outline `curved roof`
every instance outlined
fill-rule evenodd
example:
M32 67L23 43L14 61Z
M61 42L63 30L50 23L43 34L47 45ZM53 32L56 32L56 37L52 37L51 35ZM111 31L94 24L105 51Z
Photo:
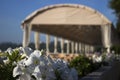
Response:
M81 5L73 4L56 4L58 5L53 5L42 8L38 10L37 10L28 16L22 23L23 25L26 22L30 22L32 24L62 24L66 25L64 24L80 25L100 25L107 24L111 23L106 17L97 11L89 7Z
M24 24L30 24L32 26L32 30L35 31L39 31L39 32L48 34L64 38L74 41L81 42L88 44L95 45L100 45L102 44L101 37L101 31L100 26L102 25L111 24L111 22L103 15L97 11L93 9L86 6L74 4L56 4L58 5L53 5L42 8L38 10L37 10L28 16L22 23L22 24L24 28Z

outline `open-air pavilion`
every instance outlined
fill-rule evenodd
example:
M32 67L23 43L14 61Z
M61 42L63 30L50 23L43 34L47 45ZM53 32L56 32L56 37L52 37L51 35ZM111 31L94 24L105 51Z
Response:
M63 51L64 45L63 46L65 38L67 41L68 39L67 49L67 53L69 53L70 43L71 45L71 49L73 54L76 51L81 51L81 50L85 43L87 45L84 50L88 51L93 50L94 46L98 45L102 47L107 48L107 51L110 52L110 48L112 44L111 35L112 23L103 15L97 11L93 9L86 6L74 4L56 4L58 5L53 5L42 8L38 10L37 10L27 17L22 23L23 33L23 47L29 46L28 45L30 41L30 35L31 31L35 31L35 48L38 49L39 49L39 41L40 43L39 37L40 33L45 33L46 35L46 49L49 53L50 34L51 35L55 36L54 43L54 52L57 52L57 41L59 36L61 39L61 53L64 53L64 49Z

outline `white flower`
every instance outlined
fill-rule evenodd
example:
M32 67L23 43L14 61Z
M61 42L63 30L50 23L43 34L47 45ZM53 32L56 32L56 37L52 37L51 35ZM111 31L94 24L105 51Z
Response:
M39 66L36 66L33 73L32 72L32 76L33 76L38 80L42 80L41 72Z
M35 67L35 69L32 75L33 76L38 80L55 80L56 78L54 73L54 69L53 71L52 67L43 65L38 65L40 66Z
M13 70L13 77L15 77L19 76L24 73L25 69L24 60L20 60L22 61L19 61L17 65Z
M115 55L111 53L107 53L106 55L105 53L105 59L103 59L107 62L111 62L114 58L115 60Z
M23 73L21 68L18 64L13 70L13 77L15 77L19 76Z
M18 62L17 66L13 69L13 77L18 77L18 80L31 80L32 78L31 79L31 74L28 68L27 69L24 63L25 59L24 60L20 60L22 61Z
M67 62L60 59L58 59L54 61L53 66L54 69L59 69L67 66L68 65Z
M19 80L32 80L33 76L36 80L56 80L57 78L56 74L55 74L56 72L54 71L58 71L59 74L62 80L76 80L78 79L76 70L75 69L71 69L68 67L68 63L67 62L60 59L55 60L55 61L51 59L52 58L43 51L39 52L41 51L35 50L35 51L31 53L28 57L18 62L16 67L14 68L13 73L13 77L18 77L19 75Z
M19 48L19 53L22 54L26 54L26 56L29 56L33 51L31 48L27 47L24 48L22 47Z
M19 79L16 80L32 80L31 76L29 76L31 75L26 73L21 75L20 74Z
M5 51L9 53L9 55L11 55L13 51L13 49L11 48L9 48Z
M95 54L93 54L92 58L93 62L102 62L102 56L100 54L99 56Z
M39 62L41 54L40 51L36 50L32 53L31 54L28 59L28 60L25 61L25 65L28 66L35 65L39 65L40 60Z

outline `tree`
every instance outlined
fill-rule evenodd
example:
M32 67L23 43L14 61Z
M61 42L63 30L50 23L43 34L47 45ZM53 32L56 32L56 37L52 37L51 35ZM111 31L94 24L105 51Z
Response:
M114 12L117 18L117 22L116 25L119 36L120 38L120 0L109 0L109 7L114 10Z

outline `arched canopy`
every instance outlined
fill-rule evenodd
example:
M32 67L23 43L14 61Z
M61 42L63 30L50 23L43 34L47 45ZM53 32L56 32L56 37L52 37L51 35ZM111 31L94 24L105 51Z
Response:
M104 25L110 25L111 23L107 18L97 11L93 9L86 6L74 4L56 4L58 5L53 5L45 7L39 10L37 10L27 17L22 23L23 27L25 27L24 25L28 24L33 28L31 28L32 30L53 35L60 37L62 37L71 40L85 43L95 45L100 45L102 44L101 37L101 31L100 27Z
M52 24L53 26L53 24L57 25L55 24L61 25L59 24L64 25L69 25L67 24L72 25L98 25L109 24L111 23L107 18L97 11L93 9L86 6L74 4L56 4L58 5L54 5L48 6L39 10L37 10L30 15L24 20L22 24L27 23L25 22L30 22L32 24L46 24L44 25L48 24L48 25Z

